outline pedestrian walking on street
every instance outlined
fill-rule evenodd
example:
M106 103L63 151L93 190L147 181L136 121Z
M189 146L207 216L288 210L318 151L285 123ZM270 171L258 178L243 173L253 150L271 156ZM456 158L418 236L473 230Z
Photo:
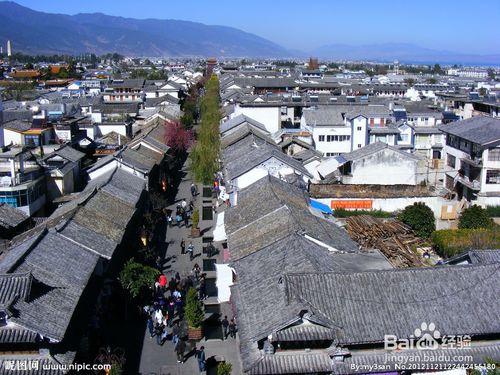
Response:
M195 263L195 265L193 267L192 272L194 276L196 281L198 282L201 270L199 265L197 264L199 263Z
M165 287L167 284L167 280L166 276L162 273L159 277L159 280L158 281L161 288L165 288Z
M229 317L225 316L221 323L223 330L223 334L224 340L227 339L229 333L228 326L229 328L229 323L228 318Z
M234 319L233 317L229 323L229 334L231 338L236 338L236 325Z
M182 239L180 244L181 250L181 254L185 254L186 244L185 246L185 241L186 240Z
M191 189L191 193L192 197L196 197L197 191L196 185L193 183L192 182L190 189Z
M185 210L187 206L187 203L185 199L184 198L181 202L181 208L183 208Z
M207 256L208 257L210 258L215 255L216 251L216 249L212 242L210 242L207 246L206 250Z
M150 335L150 338L153 338L154 334L154 324L153 319L151 315L149 315L147 323L148 330Z
M194 246L191 241L187 248L187 252L188 252L190 257L190 261L192 261L194 258Z
M162 271L163 266L162 263L162 258L159 256L157 256L156 261L156 266L160 272L161 271Z
M199 290L199 294L200 300L204 300L206 297L206 281L204 276L203 274L200 280Z
M162 323L158 323L155 328L155 332L156 336L157 344L160 345L162 344L162 336L164 328L163 324Z
M174 345L174 347L177 346L179 339L180 328L178 322L176 321L172 329L172 341Z
M179 363L183 363L184 361L184 353L186 349L186 344L184 340L180 339L175 347L175 349L177 356L177 362Z
M184 211L183 214L184 226L187 228L189 224L189 217L186 211Z
M179 226L179 229L181 225L182 217L180 213L176 215L176 224L178 228Z
M198 362L199 369L200 373L204 371L205 371L206 361L204 349L204 346L201 346L199 351L198 349L197 353L196 351L196 355Z
M173 225L173 220L171 215L170 213L167 217L167 222L169 227L172 227Z
M189 211L191 214L194 210L194 204L192 200L191 200L189 204Z

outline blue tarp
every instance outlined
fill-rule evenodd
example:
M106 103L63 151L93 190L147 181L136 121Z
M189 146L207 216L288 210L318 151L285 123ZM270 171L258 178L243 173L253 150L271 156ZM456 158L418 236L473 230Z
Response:
M327 205L323 203L310 199L310 203L311 207L319 210L323 212L328 214L332 214L332 212L331 208Z

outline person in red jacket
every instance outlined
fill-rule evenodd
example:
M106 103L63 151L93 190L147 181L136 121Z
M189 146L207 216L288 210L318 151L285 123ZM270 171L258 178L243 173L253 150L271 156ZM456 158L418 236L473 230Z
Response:
M167 279L165 275L163 274L161 274L158 281L160 285L160 287L164 288L167 284Z

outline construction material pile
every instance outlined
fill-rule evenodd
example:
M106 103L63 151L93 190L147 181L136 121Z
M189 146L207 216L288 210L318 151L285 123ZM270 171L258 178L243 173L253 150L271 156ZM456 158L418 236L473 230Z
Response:
M362 249L378 249L386 256L393 266L397 268L416 267L420 267L425 265L420 255L413 250L414 249L425 246L424 241L416 236L410 227L395 219L381 219L366 215L348 217L346 221L347 225L346 228L352 239L359 243Z

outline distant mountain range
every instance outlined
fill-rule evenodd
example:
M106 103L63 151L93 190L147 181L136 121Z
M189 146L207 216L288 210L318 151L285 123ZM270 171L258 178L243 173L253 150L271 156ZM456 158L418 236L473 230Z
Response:
M418 46L413 44L403 43L385 43L383 44L375 44L356 46L341 44L334 44L323 46L312 51L311 54L322 58L336 59L357 60L371 60L389 62L396 60L409 63L432 63L436 62L443 63L476 64L500 64L500 54L484 55L478 55L435 50Z
M160 56L171 57L192 56L289 58L315 56L325 59L392 61L397 60L404 62L483 64L500 64L500 55L491 55L485 56L439 51L420 47L410 44L377 44L358 46L339 44L328 45L306 52L295 50L289 50L275 43L251 33L245 32L235 28L222 26L212 26L189 21L127 18L106 15L101 13L84 13L73 15L55 14L36 11L9 1L0 1L0 42L4 47L7 40L12 40L13 50L31 54L71 54L92 53L101 54L115 52L128 56Z
M54 54L59 53L70 54L93 53L100 54L116 52L129 56L197 56L267 57L285 57L290 55L286 49L268 40L234 28L222 26L211 26L187 21L148 19L142 20L104 15L100 13L68 15L38 12L11 2L0 2L0 42L4 47L7 39L12 41L14 51L36 54Z

